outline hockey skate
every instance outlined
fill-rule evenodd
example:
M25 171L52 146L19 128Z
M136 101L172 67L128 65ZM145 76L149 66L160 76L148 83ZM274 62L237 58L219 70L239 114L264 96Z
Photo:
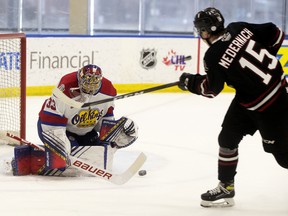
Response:
M202 198L201 205L203 207L230 207L234 205L234 201L233 197L235 196L234 183L224 183L220 182L216 188L211 190L209 190L205 193L201 195L201 200Z

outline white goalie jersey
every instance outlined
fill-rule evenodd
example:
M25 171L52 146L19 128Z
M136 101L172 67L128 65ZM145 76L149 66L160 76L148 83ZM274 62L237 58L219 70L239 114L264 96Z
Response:
M66 104L53 95L44 102L42 109L39 114L39 117L41 121L41 125L43 130L53 130L53 127L63 127L67 130L78 135L84 135L94 129L95 127L100 130L101 121L104 119L114 120L114 116L113 111L115 106L113 101L106 103L83 108L80 109L72 107ZM96 95L81 94L78 86L77 75L77 71L64 76L59 83L58 88L62 90L65 95L74 100L84 102L92 102L108 98L114 97L116 94L116 90L110 81L104 78L102 80L102 85Z
M137 139L137 132L128 136L123 132L129 129L131 133L131 124L135 125L133 121L128 124L124 127L127 118L125 118L125 122L118 129L117 135L108 131L109 136L103 132L108 123L119 122L114 119L114 101L88 107L80 108L71 107L53 95L45 101L39 114L39 122L38 126L40 139L42 132L57 131L57 136L65 143L61 146L71 146L68 153L74 156L92 160L101 167L105 169L111 169L113 162L113 156L118 148L125 147L129 145ZM92 102L110 98L116 96L116 90L110 81L103 77L101 83L100 87L96 94L84 94L79 90L77 76L77 71L64 76L60 81L58 87L67 96L73 100L84 102ZM73 138L68 140L67 134L72 134L78 137L84 137L88 134L93 134L95 130L96 134L100 134L99 139L104 144L98 145L90 145L86 143L78 143L78 145L74 145ZM63 172L58 170L50 170L45 174L52 175L58 175L59 173L67 175L69 173L69 169L67 169ZM62 129L63 135L59 137L59 133ZM135 127L133 127L132 132L135 131ZM103 127L102 122L106 122Z

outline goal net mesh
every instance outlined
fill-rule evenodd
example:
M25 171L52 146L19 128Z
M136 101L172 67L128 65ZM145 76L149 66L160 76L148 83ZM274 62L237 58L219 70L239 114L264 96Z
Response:
M26 98L25 94L26 84L26 72L25 67L27 66L23 63L25 59L26 51L26 46L21 43L26 43L23 39L23 35L18 34L2 35L0 33L0 144L17 144L17 141L11 139L6 136L7 132L14 134L23 138L25 138L25 121L26 109L25 111L26 103L25 105Z

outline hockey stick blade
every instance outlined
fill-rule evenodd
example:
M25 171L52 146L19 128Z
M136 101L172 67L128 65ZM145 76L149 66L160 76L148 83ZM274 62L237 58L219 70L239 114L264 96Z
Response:
M104 180L112 183L117 185L121 185L124 184L130 180L142 166L145 162L147 157L146 156L142 151L137 158L127 170L120 174L115 174L111 172L104 169L99 168L95 165L89 161L71 156L69 156L69 157L71 161L71 166L72 166L84 173L95 176L95 177L99 177ZM14 139L22 143L43 151L45 151L44 147L40 146L41 145L34 144L24 139L10 133L5 134L9 137Z
M142 94L151 92L167 88L175 86L179 84L179 80L175 82L169 83L153 87L137 91L128 93L105 99L97 101L86 103L84 103L78 102L72 99L67 96L59 89L57 87L52 90L52 92L54 95L65 103L73 107L78 108L82 108L109 102L113 101L130 97L138 95L142 95Z
M96 176L97 177L101 177L101 179L105 180L117 185L122 185L129 181L137 172L142 166L145 162L147 157L146 156L142 151L137 158L127 170L120 174L115 174L104 169L97 168L97 167L90 162L86 160L78 158L71 156L69 157L71 161L72 166L75 167L83 172L87 174Z

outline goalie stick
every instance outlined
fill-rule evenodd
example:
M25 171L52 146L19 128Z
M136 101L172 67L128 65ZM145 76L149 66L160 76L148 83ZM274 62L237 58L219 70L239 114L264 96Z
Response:
M129 168L124 172L120 174L115 174L104 169L99 168L88 160L81 159L76 157L70 156L69 157L71 161L71 166L72 166L84 173L95 176L95 177L99 177L104 180L112 183L117 185L121 185L129 181L141 167L145 162L146 160L146 156L142 151L137 158ZM24 139L10 133L5 134L11 138L15 139L23 144L25 144L42 151L45 151L44 147L41 146L30 142Z
M177 82L168 83L166 84L153 87L128 93L105 99L97 101L86 103L82 103L74 100L65 95L62 91L58 88L57 87L52 90L52 92L56 97L60 99L65 103L71 106L79 109L81 108L88 107L92 105L96 105L104 103L109 102L134 96L159 90L175 86L179 84L179 81L175 81Z

